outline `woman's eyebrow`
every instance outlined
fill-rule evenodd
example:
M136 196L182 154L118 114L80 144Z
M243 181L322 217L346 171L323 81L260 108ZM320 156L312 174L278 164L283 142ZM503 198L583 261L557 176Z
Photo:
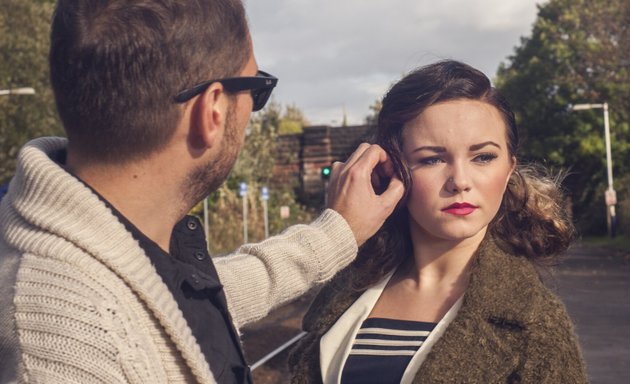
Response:
M469 148L470 151L476 151L481 149L486 146L491 145L496 147L501 150L501 146L498 144L492 141L487 141L477 144L471 145Z
M412 153L424 150L431 151L437 153L442 153L446 152L446 148L439 146L422 146L413 150ZM500 145L492 141L487 141L478 144L474 144L469 147L469 151L476 151L481 149L486 146L491 145L501 149Z
M446 152L446 148L445 147L435 146L423 146L415 149L411 152L413 153L424 150L433 151L431 152L441 153Z

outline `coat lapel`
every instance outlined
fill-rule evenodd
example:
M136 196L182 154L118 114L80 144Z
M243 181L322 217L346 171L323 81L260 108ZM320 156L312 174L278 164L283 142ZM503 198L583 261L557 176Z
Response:
M416 376L415 383L469 382L474 383L484 383L495 382L501 378L509 378L511 373L516 371L521 363L520 354L523 350L530 316L528 310L535 287L542 284L533 266L526 259L502 252L491 239L487 239L480 247L475 257L469 285L465 294L462 307L457 317L434 347Z
M419 369L413 383L488 383L506 380L522 363L520 354L526 341L528 326L532 322L531 307L537 305L542 283L534 267L527 259L502 251L491 238L486 238L475 255L469 284L456 317L436 342ZM298 383L322 382L319 370L319 340L362 293L353 289L351 282L357 279L360 270L349 267L336 276L332 282L324 287L311 306L304 319L304 329L310 333L296 350L301 350L301 356L293 355L292 360L299 375L295 376L293 382Z

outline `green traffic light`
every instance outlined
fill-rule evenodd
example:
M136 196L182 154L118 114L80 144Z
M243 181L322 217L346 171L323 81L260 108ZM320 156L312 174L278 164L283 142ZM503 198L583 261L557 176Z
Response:
M326 166L321 169L321 175L323 179L327 179L330 177L331 173L331 168L330 166Z

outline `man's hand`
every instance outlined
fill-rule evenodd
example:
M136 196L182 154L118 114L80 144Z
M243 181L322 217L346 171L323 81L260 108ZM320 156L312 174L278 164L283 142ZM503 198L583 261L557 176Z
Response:
M332 208L343 216L350 226L355 236L358 246L362 245L367 239L374 235L394 209L404 193L404 187L401 181L394 175L393 166L387 154L380 146L362 143L345 163L335 162L332 167L332 173L328 190L328 208Z

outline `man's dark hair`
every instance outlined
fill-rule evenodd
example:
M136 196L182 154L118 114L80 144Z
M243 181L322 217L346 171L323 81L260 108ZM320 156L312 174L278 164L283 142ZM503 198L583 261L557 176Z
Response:
M116 163L144 157L164 147L172 135L181 116L181 107L174 102L173 97L182 90L204 80L239 75L250 55L249 33L244 9L240 0L59 0L53 17L51 37L50 64L51 80L59 113L70 142L70 148L81 156L83 160Z

